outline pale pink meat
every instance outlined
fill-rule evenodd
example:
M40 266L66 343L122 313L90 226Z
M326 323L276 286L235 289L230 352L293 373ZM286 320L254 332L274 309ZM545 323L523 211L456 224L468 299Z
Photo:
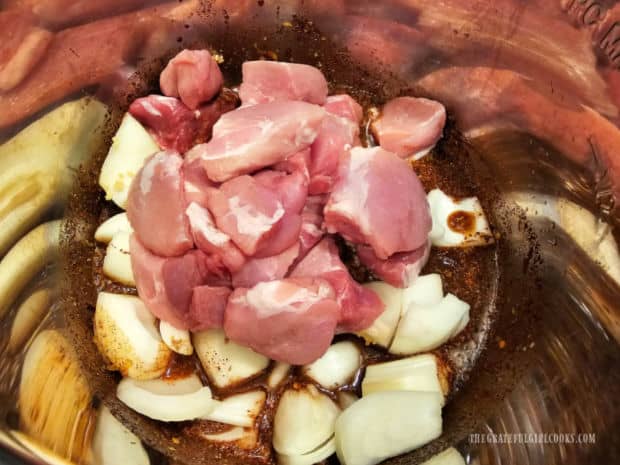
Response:
M375 276L393 286L403 288L410 286L416 279L427 262L430 254L430 242L427 242L425 245L411 252L403 252L395 254L385 260L379 259L374 253L371 247L367 246L357 246L356 249L360 262L371 270Z
M148 159L131 184L127 204L127 213L130 223L139 239L146 247L157 255L166 256L177 256L183 254L193 247L193 240L185 212L186 206L181 169L183 160L177 152L159 152Z
M277 194L278 198L283 206L285 213L278 227L277 231L270 241L254 255L259 258L263 258L281 254L286 250L285 245L298 240L302 225L302 218L301 214L306 202L308 185L306 176L299 170L288 174L279 171L265 170L255 174L254 179L264 187Z
M296 365L301 365L313 362L326 352L332 340L340 312L333 289L326 281L319 279L285 279L260 283L250 289L238 288L231 294L225 311L224 324L225 333L232 341L248 347L272 359Z
M222 182L237 176L254 172L279 162L309 147L315 140L325 113L321 107L303 102L274 102L237 109L222 116L214 126L212 140L208 143L196 146L188 154L201 157L208 176L213 181Z
M308 185L307 180L302 171L298 170L288 174L280 171L270 170L264 170L253 176L256 182L278 195L278 197L287 213L300 213L304 207L308 194Z
M239 92L243 105L251 105L279 101L301 101L321 105L325 103L328 91L327 81L320 70L314 67L303 64L268 61L248 61L242 64L242 82Z
M162 320L167 322L180 329L193 329L197 323L189 312L194 288L204 283L208 273L204 263L204 254L194 249L179 257L163 257L152 254L133 234L130 241L130 252L132 268L139 296L153 315Z
M192 201L186 209L186 213L194 241L197 247L205 253L218 256L226 269L231 273L236 272L242 268L246 260L245 257L228 235L218 229L208 209Z
M168 149L183 153L191 148L197 132L197 121L193 112L177 98L157 95L151 95L134 100L129 108L129 112L148 129L162 149Z
M211 286L224 287L232 287L231 278L231 273L219 255L213 254L208 254L204 253L204 264L207 273L204 284Z
M300 249L299 258L303 258L323 237L325 233L323 229L323 209L327 199L325 196L309 196L302 212L302 224L300 234Z
M287 249L299 239L302 225L302 215L285 213L285 214L276 227L273 235L269 240L264 242L254 255L257 258L263 258L280 254Z
M444 107L441 103L424 98L400 97L390 101L383 107L380 117L372 123L371 127L373 134L381 146L385 150L393 152L403 158L410 157L419 158L427 153L442 136L446 120L446 112Z
M233 287L242 287L249 288L261 282L271 281L284 278L291 266L298 257L300 250L300 244L296 243L288 249L277 255L261 258L251 258L244 264L242 268L232 275L232 283Z
M319 242L295 267L289 276L293 278L303 278L316 277L324 279L333 287L340 310L338 321L338 332L353 332L362 330L370 326L374 321L384 310L384 305L378 296L372 291L363 287L351 277L346 267L340 259L337 248L332 238L326 237Z
M164 95L171 97L179 97L184 104L192 110L196 109L203 103L210 101L220 91L223 81L223 77L217 63L207 50L186 50L182 51L170 60L160 76L160 86Z
M323 194L329 192L334 184L339 161L346 151L350 150L356 143L359 138L359 125L347 119L330 114L328 114L324 119L317 137L311 148L310 164L309 168L310 180L308 190L311 195Z
M203 285L195 287L193 293L189 311L189 317L195 322L192 328L193 331L200 331L215 328L223 328L224 314L228 299L231 293L231 289L227 287Z
M253 177L245 175L233 179L222 184L219 189L213 190L208 199L208 208L213 215L218 229L229 236L245 255L253 256L270 242L281 226L285 211L277 192L273 192L258 183ZM298 239L293 234L291 238L282 238L278 245L284 250L292 245Z
M274 170L286 172L290 174L297 172L302 173L307 180L309 180L309 168L310 164L311 148L308 148L290 156L283 161L282 161L272 166Z
M428 203L422 184L408 164L396 155L377 146L376 148L354 148L341 158L338 170L338 178L324 210L325 222L328 232L340 234L350 241L359 244L370 244L378 258L385 259L396 253L415 250L425 244L431 228L431 220Z
M361 106L354 98L347 94L338 94L338 95L327 96L326 102L323 106L328 113L345 118L359 125L362 121L363 115L363 110Z
M208 204L208 197L210 192L220 185L209 180L199 158L195 158L185 157L182 168L182 175L184 183L184 187L185 199L188 205L193 202L201 206L206 208Z
M224 91L214 102L203 105L193 111L191 110L177 98L153 95L137 99L130 105L129 112L148 129L162 149L169 149L184 153L196 144L205 142L210 139L213 126L222 114L232 110L236 107L238 102L236 97L232 92Z

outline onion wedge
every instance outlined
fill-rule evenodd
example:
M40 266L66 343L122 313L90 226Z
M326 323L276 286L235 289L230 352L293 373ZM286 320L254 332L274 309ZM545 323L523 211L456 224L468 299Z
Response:
M194 349L193 348L189 331L185 330L181 330L164 321L160 321L159 330L163 341L166 345L169 348L173 351L182 355L191 355Z
M358 333L366 342L388 348L392 340L399 320L401 315L403 302L403 289L397 288L384 282L377 281L365 284L363 286L375 292L384 304L385 308L384 312L376 318L372 325L366 329Z
M309 385L298 390L288 389L281 398L275 415L273 427L273 447L280 454L292 456L303 455L313 451L329 440L334 433L334 427L336 419L340 413L338 406L325 395L319 392L315 386Z
M193 344L199 358L211 382L218 388L223 388L237 384L257 375L267 368L269 364L268 358L246 347L237 344L227 339L223 331L219 329L211 329L193 334Z
M100 185L106 193L106 199L111 200L121 208L125 209L130 186L135 176L142 167L147 158L161 149L143 126L130 114L126 113L113 139L112 145L102 166L99 181Z
M132 233L133 230L127 218L127 214L123 212L111 217L99 226L95 232L94 238L98 241L104 243L109 243L116 234L121 232Z
M366 369L365 377L362 383L362 390L364 397L374 392L391 391L413 391L436 392L442 394L442 407L444 403L444 397L447 392L448 383L445 374L445 370L439 367L439 360L433 354L424 354L398 360L370 365Z
M138 379L151 379L159 377L166 369L172 353L163 342L156 325L156 320L139 298L132 296L100 292L98 296L94 319L94 329L95 341L101 353L110 363L112 368L120 371L123 375Z
M425 444L441 435L442 429L441 407L442 395L432 392L391 391L374 393L362 398L342 413L336 422L335 432L337 455L342 465L374 465L388 458L408 452Z
M421 465L466 465L465 461L461 454L455 448L451 447L432 457L428 460L422 463Z
M315 450L306 454L293 456L278 454L277 459L278 465L312 465L320 463L336 452L336 444L335 437L332 436L327 442Z
M343 341L338 343L331 345L324 355L311 364L304 366L302 371L305 375L313 380L326 389L335 389L344 385L352 379L360 368L362 357L359 347L354 343L350 341Z
M111 414L111 412L105 406L100 409L97 421L93 441L93 453L96 465L117 465L121 464L142 465L150 465L150 460L139 438L131 432Z
M216 407L209 388L202 385L197 376L193 375L186 378L170 381L158 379L143 381L125 378L120 382L117 388L117 397L130 408L143 415L155 420L170 422L192 420L206 416Z
M130 238L130 233L126 232L117 232L109 243L107 248L102 270L105 275L114 281L129 286L135 286L135 279L133 273L131 262L129 246Z
M265 391L260 390L229 396L221 401L215 401L215 408L202 419L204 419L236 426L247 427L252 427L255 423L256 419L261 411L266 399Z

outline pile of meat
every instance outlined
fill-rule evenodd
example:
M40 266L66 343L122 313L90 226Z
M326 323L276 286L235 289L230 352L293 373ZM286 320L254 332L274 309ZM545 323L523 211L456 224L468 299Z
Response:
M360 260L381 279L403 288L414 280L428 257L431 222L428 203L422 185L404 158L430 150L442 133L446 110L436 102L405 97L390 102L372 128L380 147L362 147L358 133L364 110L350 95L328 95L328 85L321 71L308 65L262 61L245 62L239 94L242 105L237 109L231 91L221 90L223 79L217 64L207 51L184 51L172 59L160 76L160 87L165 96L151 95L134 101L129 112L150 131L164 151L151 156L132 182L126 211L134 231L130 246L132 266L139 294L153 315L181 329L223 328L228 338L276 360L297 364L311 363L326 351L335 333L365 330L383 311L383 304L375 293L354 281L340 258L333 236L337 233L355 246Z

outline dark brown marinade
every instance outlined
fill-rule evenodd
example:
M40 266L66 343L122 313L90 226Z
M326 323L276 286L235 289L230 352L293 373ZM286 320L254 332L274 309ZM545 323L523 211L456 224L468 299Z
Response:
M476 221L476 217L474 213L465 211L456 211L448 216L447 221L448 227L453 231L466 235L471 234L475 231Z
M196 364L196 359L192 356L185 356L174 353L173 354L164 373L161 377L165 380L172 381L176 379L183 378L198 372Z

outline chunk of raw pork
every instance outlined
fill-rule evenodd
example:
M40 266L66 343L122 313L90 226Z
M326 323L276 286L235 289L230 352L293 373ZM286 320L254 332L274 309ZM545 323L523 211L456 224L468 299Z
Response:
M196 322L192 329L194 331L200 331L213 328L223 328L224 314L228 299L232 289L227 287L203 285L194 288L189 312L189 317Z
M185 199L188 206L193 202L206 208L208 204L208 198L210 193L215 189L219 187L219 184L212 181L208 178L199 158L195 157L193 158L186 156L183 162L182 171Z
M384 306L381 300L372 290L364 288L352 278L347 269L340 259L337 247L332 238L326 237L319 242L296 266L290 274L292 278L317 277L327 280L335 291L337 300L340 310L338 321L338 332L354 332L362 330L370 326L374 321L384 310Z
M270 170L264 170L254 176L254 179L262 186L277 194L278 198L282 204L285 212L277 231L271 240L254 255L257 257L262 258L279 255L285 251L284 245L289 244L292 238L299 238L302 222L302 213L307 197L308 184L306 176L300 171L295 171L290 174L278 171Z
M217 182L222 182L237 176L254 172L282 161L295 154L309 147L315 140L325 113L321 107L303 102L274 102L241 108L223 115L214 126L212 139L209 143L198 145L187 154L200 157L210 179Z
M249 289L241 288L234 290L230 297L225 311L224 328L226 335L233 341L248 347L272 359L296 365L301 365L313 362L325 353L332 340L340 311L335 299L334 291L327 281L319 279L285 279L261 283Z
M253 177L245 175L233 179L224 183L209 196L209 210L213 215L218 229L229 236L239 249L247 256L253 256L269 245L277 244L280 250L270 255L280 252L290 247L297 241L298 231L293 229L284 236L278 234L286 226L286 221L282 221L285 216L286 211L277 193L266 188L256 181ZM278 241L274 240L277 234Z
M410 286L416 279L427 262L429 257L431 246L429 240L427 243L419 248L411 252L403 252L395 254L384 260L379 259L374 253L373 249L368 246L357 246L356 249L359 261L371 270L375 276L395 287L406 288Z
M446 120L446 112L444 106L438 102L429 99L408 97L399 97L388 102L383 108L380 116L371 126L373 134L384 149L395 153L403 158L412 156L415 160L427 154L441 137Z
M386 259L395 253L412 251L424 245L427 240L431 227L431 219L428 202L421 183L407 162L379 147L369 149L355 147L341 158L338 170L338 179L330 195L324 211L326 228L331 233L339 233L348 240L357 244L369 244L379 259Z
M323 105L326 111L332 114L349 120L359 125L361 123L363 116L363 110L360 104L347 94L336 95L328 96L325 104Z
M196 250L192 250L179 257L163 257L152 254L133 234L130 241L130 252L132 268L139 296L153 315L162 320L167 322L180 329L195 329L201 326L200 315L206 315L210 313L205 310L195 315L190 314L190 307L194 288L203 284L207 278L208 272L205 262L205 254Z
M186 210L181 171L183 160L179 154L174 152L159 152L149 158L132 182L128 196L127 213L129 221L139 239L146 247L157 255L166 256L177 256L183 254L193 247L193 239L191 235L187 218L185 214Z
M239 92L243 105L251 105L276 101L301 101L321 105L325 103L328 91L327 81L320 70L309 65L269 61L249 61L242 64L242 82Z
M210 101L220 91L223 81L223 77L217 63L207 50L183 50L170 61L160 75L160 86L164 95L171 97L179 97L184 104L192 110L196 109L203 103Z
M299 255L300 247L298 242L288 249L277 255L261 258L252 258L247 261L241 269L232 275L232 285L235 287L242 287L249 288L259 283L281 279L285 277L289 269Z
M137 99L130 105L129 112L141 123L147 128L162 149L173 150L184 153L196 144L206 142L211 138L213 126L222 114L232 110L238 105L238 99L232 91L224 91L214 102L204 105L193 111L176 98L156 95L151 95Z
M245 257L227 234L219 230L216 225L210 212L205 208L194 202L191 202L186 210L186 214L189 221L190 227L194 241L197 247L205 253L219 257L221 262L228 272L233 273L241 269L246 261ZM218 267L214 260L213 267L217 269Z
M313 195L328 193L334 184L340 158L355 145L358 145L359 137L359 126L347 119L334 115L328 114L324 119L318 135L311 148L309 172L310 176L309 193Z
M300 235L300 250L299 257L302 258L322 239L325 233L323 229L323 209L326 202L326 196L309 196L302 212L302 223Z

